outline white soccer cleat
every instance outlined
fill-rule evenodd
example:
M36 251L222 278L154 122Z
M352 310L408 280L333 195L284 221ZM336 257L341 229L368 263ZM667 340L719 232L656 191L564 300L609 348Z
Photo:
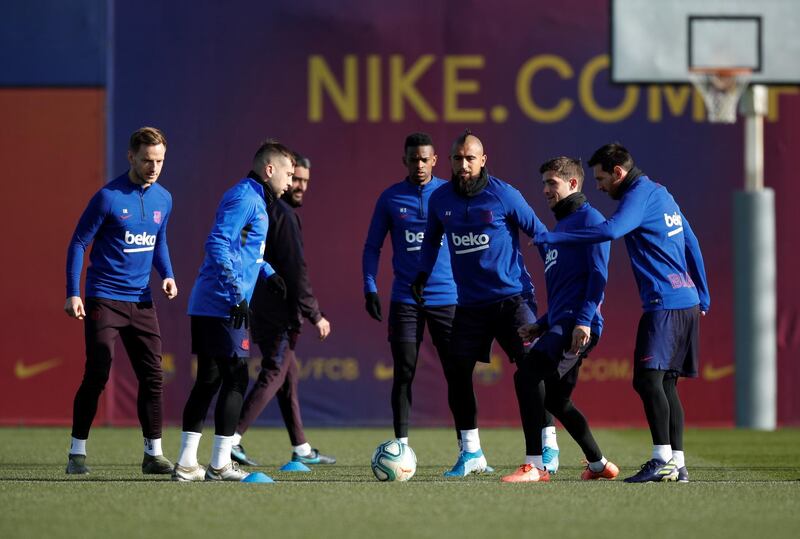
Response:
M205 481L241 481L250 474L240 469L238 463L232 461L220 469L216 469L209 465L205 472Z
M204 481L206 470L200 464L190 467L185 467L178 464L175 464L171 477L173 481L185 482L198 481Z

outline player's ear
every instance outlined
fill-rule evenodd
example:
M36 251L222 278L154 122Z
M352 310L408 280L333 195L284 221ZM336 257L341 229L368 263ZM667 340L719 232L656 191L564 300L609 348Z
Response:
M133 151L129 149L127 153L127 158L129 162L129 164L133 165L134 155Z
M438 155L434 154L431 159L431 166L435 166L437 161L437 156Z

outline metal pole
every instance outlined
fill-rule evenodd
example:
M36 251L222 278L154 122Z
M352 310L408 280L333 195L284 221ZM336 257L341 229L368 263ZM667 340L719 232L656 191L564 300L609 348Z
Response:
M774 191L764 187L763 122L768 107L767 88L761 85L754 85L747 91L743 105L745 115L745 192L734 193L734 256L736 398L736 426L764 430L775 430L777 421L777 404L776 259Z

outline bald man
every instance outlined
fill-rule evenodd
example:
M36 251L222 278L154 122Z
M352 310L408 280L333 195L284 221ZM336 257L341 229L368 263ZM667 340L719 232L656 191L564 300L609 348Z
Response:
M526 353L526 345L518 333L519 328L536 320L536 306L533 285L521 254L518 230L532 237L547 230L517 189L503 181L489 175L486 166L487 158L481 141L468 130L453 142L450 158L452 170L452 180L431 195L426 232L422 246L420 271L412 285L412 294L419 305L425 302L424 288L432 271L445 233L458 295L451 340L451 353L448 358L449 379L457 405L453 411L457 427L461 432L462 447L457 462L444 476L459 477L487 471L486 459L481 448L477 422L477 406L472 383L472 375L476 362L490 362L492 344L495 339L513 363Z

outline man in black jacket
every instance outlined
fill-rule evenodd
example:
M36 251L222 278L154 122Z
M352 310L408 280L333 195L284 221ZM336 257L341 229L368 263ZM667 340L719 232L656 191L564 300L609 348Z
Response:
M309 320L314 326L320 340L325 340L331 332L330 324L321 312L311 287L304 258L301 221L294 209L303 205L303 198L308 187L311 166L308 158L295 154L296 163L292 188L267 208L270 222L265 252L269 263L281 275L285 277L287 292L285 301L268 291L265 286L257 285L252 300L251 337L258 345L262 354L261 370L257 380L245 399L235 435L231 458L240 464L259 465L247 456L240 439L249 427L259 416L272 397L276 396L293 448L292 461L307 464L332 464L337 461L334 457L321 454L307 442L304 434L297 391L298 369L294 351L301 328L301 316Z

